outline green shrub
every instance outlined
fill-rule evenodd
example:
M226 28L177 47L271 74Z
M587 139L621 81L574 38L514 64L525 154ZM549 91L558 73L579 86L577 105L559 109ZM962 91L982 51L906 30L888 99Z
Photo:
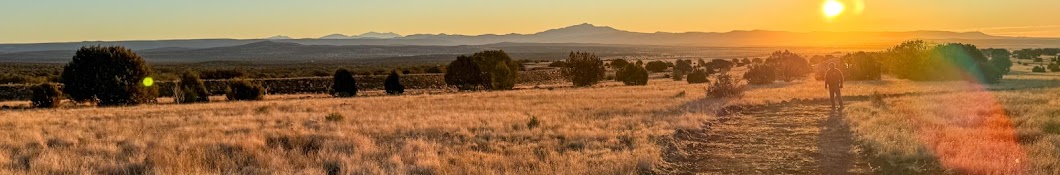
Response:
M356 96L358 92L357 83L352 74L348 70L344 69L337 69L333 76L333 83L331 88L332 92L331 91L332 96L337 97L352 97Z
M590 53L582 53L580 52L576 53L572 52L567 60L568 66L563 69L564 73L568 75L575 86L583 87L586 86L591 86L601 81L604 77L605 69L602 60L594 54Z
M97 101L99 106L134 105L156 101L158 91L156 87L148 86L145 82L152 71L142 58L131 50L118 46L105 47L101 46L80 47L71 60L64 68L61 77L61 81L64 85L63 92L77 102L84 102Z
M672 72L672 76L668 75L666 75L670 77L668 78L672 78L675 81L682 81L684 78L685 72L684 72L681 70L675 70Z
M626 60L622 59L615 59L610 62L610 66L614 69L619 69L623 68L627 65L631 63Z
M766 64L753 64L749 66L749 70L743 75L743 78L747 80L751 84L757 85L768 84L773 83L776 79L775 68L770 65Z
M445 75L446 83L451 86L455 86L462 90L470 90L479 88L479 87L492 90L508 90L514 87L521 65L513 61L504 51L498 50L490 50L476 53L470 56L458 56L457 60L451 62Z
M32 90L32 96L31 101L33 107L42 108L49 108L58 107L61 101L62 93L58 85L51 83L43 83L33 87Z
M668 63L661 61L651 61L647 63L646 64L644 68L649 71L654 72L663 72L667 70L670 67Z
M1041 73L1042 73L1046 72L1046 68L1041 66L1035 66L1032 68L1032 72Z
M258 84L251 82L247 80L233 80L230 81L226 90L226 96L229 101L257 100L262 100L266 91L265 88Z
M881 80L883 71L882 65L878 60L882 59L882 54L869 52L855 52L857 53L848 54L840 58L842 60L840 64L835 66L842 71L846 80ZM823 80L824 76L830 68L826 67L826 65L819 65L819 78Z
M648 79L648 73L646 69L642 67L632 64L630 64L622 69L616 72L616 80L622 81L626 85L647 85Z
M385 80L384 82L384 86L385 92L389 95L399 95L403 94L405 90L405 86L400 82L400 77L396 71L392 71Z
M681 59L677 60L675 64L673 73L673 77L675 81L680 81L688 74L694 71L694 67L692 65L692 60L679 60Z
M1048 65L1048 67L1049 71L1054 72L1060 72L1060 64L1054 63L1052 63Z
M708 83L708 79L707 77L708 75L705 70L697 69L696 68L693 72L688 75L686 79L689 84L693 84Z
M739 85L738 80L723 72L717 76L716 81L707 86L707 96L713 98L741 97L745 89L743 85Z
M174 98L177 103L188 103L209 102L209 94L206 89L203 82L199 77L197 73L189 71L187 71L182 74L179 82L177 87L175 87L177 91Z
M1006 62L1004 54L1000 53L995 56L991 53L991 57L996 57L1000 59L996 61L989 60L985 54L973 45L959 43L937 44L917 40L905 42L884 52L887 57L883 61L888 73L898 78L920 81L937 81L964 80L982 83L998 83L1005 71Z
M1000 71L1005 74L1009 73L1013 63L1011 59L1011 52L1006 49L987 48L982 50L983 54L986 54L990 59L989 61Z
M445 73L444 78L447 85L454 86L461 90L471 90L479 88L484 83L482 72L472 57L468 56L458 56L457 59L452 62L448 65L448 71Z
M786 51L777 51L771 54L765 61L773 71L776 79L789 82L806 76L813 72L808 60L797 54L784 50Z

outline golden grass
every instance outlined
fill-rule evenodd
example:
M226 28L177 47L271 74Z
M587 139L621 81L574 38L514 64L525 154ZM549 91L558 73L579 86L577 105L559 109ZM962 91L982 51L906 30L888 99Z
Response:
M653 79L648 86L624 86L611 82L592 88L527 89L511 91L435 94L427 92L404 96L377 96L340 99L319 95L286 95L268 96L266 101L240 102L219 102L183 105L166 104L101 108L67 108L0 112L0 174L80 174L84 173L229 174L238 173L263 174L432 174L636 174L659 164L661 151L657 141L681 128L698 128L706 121L714 120L713 112L724 105L755 105L802 99L820 99L828 97L819 81L804 81L752 87L741 99L724 100L704 99L705 84L690 85L665 79ZM1060 86L1054 75L1017 72L1001 85L980 87L964 82L916 82L892 79L848 83L844 94L852 98L870 96L874 93L912 95L885 99L877 105L870 101L852 101L846 115L861 149L877 162L890 162L880 172L931 172L936 168L961 173L1011 173L1056 174L1060 124L1055 117L1060 89L993 91L981 92L983 88L996 90ZM2 102L6 104L21 104L27 102ZM530 124L534 117L540 124Z
M860 145L868 153L880 172L891 174L930 173L986 174L1060 174L1060 128L1060 121L1057 117L1060 111L1055 105L1060 104L1060 90L1054 80L1038 83L1045 88L1011 90L1010 86L1028 86L1024 85L998 85L988 88L1004 90L994 91L969 91L946 93L937 93L889 98L878 97L874 100L853 103L845 112ZM1050 80L1040 74L1018 74L1011 79L1020 80Z
M652 139L667 135L678 127L697 127L711 116L688 111L686 104L703 96L703 85L688 85L682 82L653 81L651 86L537 90L352 98L293 98L251 102L223 102L183 105L151 105L127 107L54 109L0 112L0 149L0 174L25 173L39 174L62 173L120 173L144 171L161 174L186 173L236 173L321 174L330 170L342 173L389 174L439 173L448 174L632 174L651 167L659 158L660 149ZM540 124L531 128L527 125L531 118L538 118ZM330 115L342 115L342 120L326 119Z

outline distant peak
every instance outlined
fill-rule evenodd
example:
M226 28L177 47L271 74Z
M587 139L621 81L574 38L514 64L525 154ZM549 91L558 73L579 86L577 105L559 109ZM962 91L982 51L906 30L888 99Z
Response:
M258 46L293 46L300 45L302 44L287 42L279 42L267 40L265 40L263 41L255 42L242 45L243 47Z
M321 39L348 39L351 37L341 34L332 34L328 35L325 36L319 38Z
M404 36L391 32L382 33L378 32L368 32L363 34L355 36L355 37L364 38L385 38L383 39L389 38L393 38L402 37Z
M579 34L577 33L586 34L602 32L622 32L622 31L611 27L605 26L599 26L587 23L584 23L571 26L556 29L552 29L537 33L538 34Z
M292 38L287 36L281 35L278 35L274 36L266 38L264 39L271 40L279 40L294 39Z
M610 29L614 29L614 28L606 26L599 26L588 23L581 23L583 24L579 24L566 27L562 28L562 29L581 28L593 28Z
M583 24L579 24L571 26L572 27L598 27L594 25L589 23L581 23Z

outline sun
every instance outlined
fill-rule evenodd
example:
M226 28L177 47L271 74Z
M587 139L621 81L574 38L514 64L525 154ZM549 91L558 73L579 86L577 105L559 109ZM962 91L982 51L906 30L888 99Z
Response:
M843 12L845 8L844 4L835 0L826 0L822 7L823 12L825 16L831 18L831 17L835 17L839 15Z

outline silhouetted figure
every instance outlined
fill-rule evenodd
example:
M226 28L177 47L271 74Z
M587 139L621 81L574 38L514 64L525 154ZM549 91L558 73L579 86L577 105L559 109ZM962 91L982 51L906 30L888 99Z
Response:
M836 67L834 63L831 63L829 69L826 74L825 84L825 88L829 91L830 99L831 104L832 102L832 108L835 109L838 103L839 108L842 109L843 107L841 92L841 88L843 88L844 77L842 72L838 69Z

